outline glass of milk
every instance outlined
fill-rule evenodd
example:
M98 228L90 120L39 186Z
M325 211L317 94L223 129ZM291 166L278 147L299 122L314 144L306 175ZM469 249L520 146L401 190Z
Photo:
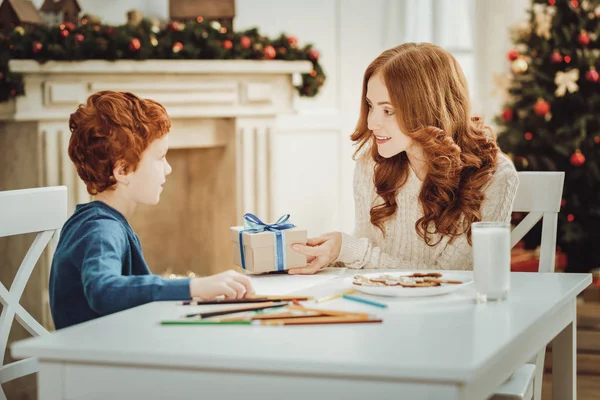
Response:
M510 236L510 224L505 222L476 222L472 224L472 241L474 284L477 302L497 301L506 300L510 286L510 259L511 255Z

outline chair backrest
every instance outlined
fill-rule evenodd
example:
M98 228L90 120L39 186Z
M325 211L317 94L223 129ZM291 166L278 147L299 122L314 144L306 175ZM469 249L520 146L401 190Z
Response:
M557 222L560 209L564 182L564 172L519 172L519 185L513 207L513 212L528 212L527 216L514 228L511 234L511 246L516 245L535 225L542 218L542 233L540 251L539 272L554 272L557 235Z
M36 264L50 242L51 252L58 240L59 232L67 218L67 188L63 186L18 190L0 192L0 237L12 236L30 233L37 233L35 240L25 255L21 264L9 289L0 283L0 301L3 306L0 316L0 363L4 358L12 323L15 318L32 336L48 334L47 330L30 315L20 304L20 299ZM26 359L0 366L0 383L4 383L29 374L37 372L37 363L35 359ZM0 387L0 398L5 398L4 393Z

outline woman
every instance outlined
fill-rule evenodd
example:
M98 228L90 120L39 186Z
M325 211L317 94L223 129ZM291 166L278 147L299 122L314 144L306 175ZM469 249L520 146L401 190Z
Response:
M518 177L512 162L500 152L492 132L477 118L471 118L467 83L460 67L452 55L437 46L426 43L407 43L385 51L370 64L364 75L361 113L356 129L351 138L358 146L355 156L356 164L354 187L356 226L354 235L333 232L309 240L306 246L294 245L295 250L309 256L309 263L306 267L290 270L290 274L310 274L332 264L356 268L447 269L472 269L471 223L479 221L510 221L511 211L518 184Z

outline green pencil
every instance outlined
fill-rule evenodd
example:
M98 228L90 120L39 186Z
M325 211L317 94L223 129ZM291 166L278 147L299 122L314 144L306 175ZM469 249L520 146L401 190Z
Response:
M251 325L253 321L249 320L241 320L221 321L199 320L170 320L168 321L161 321L161 325Z

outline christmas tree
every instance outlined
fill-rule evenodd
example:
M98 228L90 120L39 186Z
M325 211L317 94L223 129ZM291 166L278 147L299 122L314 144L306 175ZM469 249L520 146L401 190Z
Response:
M496 78L496 84L504 90L505 102L503 112L496 118L500 148L511 156L518 170L543 171L565 171L565 182L558 229L557 244L568 256L568 271L587 271L600 265L600 194L600 85L598 72L600 51L600 1L554 0L534 0L529 11L529 22L515 27L512 32L514 47L507 55L510 62L511 75Z

